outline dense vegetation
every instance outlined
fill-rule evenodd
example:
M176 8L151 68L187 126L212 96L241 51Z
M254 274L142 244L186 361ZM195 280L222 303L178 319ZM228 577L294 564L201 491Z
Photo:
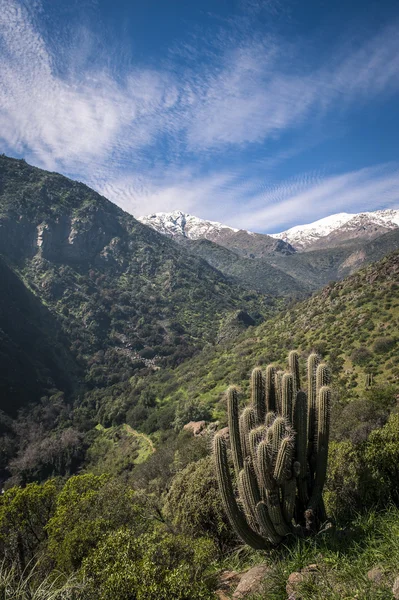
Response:
M166 415L171 414L174 405L184 422L200 418L211 411L213 418L225 423L224 391L230 385L239 383L245 393L248 387L249 376L254 364L265 365L272 361L281 365L285 364L285 357L292 348L297 348L304 357L314 350L329 362L333 373L336 393L341 399L335 410L340 414L344 411L345 418L332 423L334 436L346 435L350 429L354 435L367 427L359 421L360 415L372 412L369 402L364 399L359 406L359 398L372 398L384 408L385 390L390 390L389 397L393 395L399 375L398 340L399 308L399 254L397 252L340 282L333 282L309 300L292 305L256 328L250 327L240 337L219 345L209 346L196 356L175 368L156 372L148 380L136 375L127 382L112 387L102 392L88 394L84 402L94 409L94 402L98 408L98 419L107 425L120 423L126 420L134 427L142 427L147 434L169 429L171 421L167 422ZM367 375L372 375L373 385L372 394L366 387Z
M257 322L272 309L274 302L236 286L202 260L188 254L172 241L148 228L86 186L2 155L0 159L0 253L8 266L6 286L12 298L6 298L0 317L3 353L7 354L14 346L18 347L17 361L26 363L32 401L39 400L38 387L44 392L52 387L68 393L67 386L61 385L54 365L62 354L69 354L69 373L78 372L86 388L103 387L127 379L134 373L178 364L207 343L216 339L222 319L240 310L252 312L251 322ZM15 324L7 318L7 307L10 303L25 319L15 332ZM14 393L4 407L13 412L18 394ZM39 322L43 333L38 341L32 334ZM71 377L69 382L78 391L78 382ZM29 377L30 370L38 370L38 377ZM26 341L32 336L34 340L34 349ZM56 336L59 342L58 348L51 342Z

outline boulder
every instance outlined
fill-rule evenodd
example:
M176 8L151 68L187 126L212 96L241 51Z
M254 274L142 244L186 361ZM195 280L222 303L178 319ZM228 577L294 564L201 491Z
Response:
M235 571L223 571L219 577L218 584L218 588L216 594L218 600L228 600L231 598L231 594L232 590L236 587L240 580L240 574Z
M206 426L206 422L204 420L200 421L192 421L184 425L183 429L187 431L190 431L194 436L198 436L199 435L204 431Z
M253 594L261 593L263 580L266 574L270 571L270 567L266 564L262 564L254 567L245 572L241 576L240 581L232 597L235 600L241 600Z
M384 575L381 569L377 567L373 567L372 569L368 571L367 576L367 578L377 586L382 584L384 580Z

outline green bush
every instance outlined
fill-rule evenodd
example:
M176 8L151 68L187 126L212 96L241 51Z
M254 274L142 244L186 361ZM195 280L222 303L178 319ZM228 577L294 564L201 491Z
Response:
M210 420L210 414L209 409L204 403L196 401L192 399L188 401L181 401L178 405L176 409L174 424L175 430L178 431L182 429L184 425L191 421Z
M165 502L164 515L184 534L196 537L204 536L211 537L217 544L221 551L225 550L228 545L236 544L237 540L232 533L223 509L214 470L213 458L208 456L195 463L190 464L175 476Z
M208 576L207 567L214 558L215 550L211 541L202 539L193 540L189 538L159 531L137 536L129 529L123 528L104 537L100 544L83 562L82 571L87 587L87 600L170 600L213 599L213 578Z
M378 354L383 354L388 352L396 345L396 341L393 338L389 337L380 337L375 340L375 341L373 345L373 351Z
M398 485L399 471L399 414L392 414L386 424L383 428L372 431L365 446L363 459L369 470L373 484L373 491L380 504L391 500L399 502L399 489Z
M50 480L41 485L34 483L28 484L25 488L13 487L0 496L0 551L5 565L18 565L19 570L24 570L25 566L35 558L46 547L47 537L46 525L48 520L54 513L58 487L55 480Z
M376 507L385 507L391 502L399 503L398 477L399 473L399 414L391 414L386 424L382 428L373 430L364 442L357 444L347 441L330 443L328 478L326 484L326 502L329 510L339 520L347 520L356 512L364 511Z
M352 362L356 365L360 365L360 366L368 364L372 357L372 353L365 347L361 346L362 347L357 348L352 352L351 357Z
M48 523L46 530L49 536L49 552L59 568L69 573L80 567L82 561L106 534L125 525L136 528L137 533L143 532L147 526L140 516L140 508L134 504L132 491L106 475L97 476L88 474L73 477L68 480L57 499L55 513Z
M329 447L329 451L328 474L325 486L324 498L327 512L339 521L346 520L350 518L354 512L358 511L361 500L361 475L363 467L357 447L351 441L335 442L331 441Z

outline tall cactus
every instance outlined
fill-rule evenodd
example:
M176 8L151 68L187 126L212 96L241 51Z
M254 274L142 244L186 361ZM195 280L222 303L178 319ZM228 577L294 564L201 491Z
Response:
M331 394L330 375L327 365L319 363L317 355L313 354L308 357L308 394L300 390L299 364L298 353L292 351L289 356L289 370L285 373L269 365L264 375L258 366L251 375L251 405L246 407L239 417L237 388L231 386L227 392L228 423L231 449L238 492L238 497L235 491L227 457L226 441L217 433L214 440L214 450L217 478L226 513L232 525L243 541L256 549L266 548L270 544L278 544L287 534L304 535L317 529L325 518L322 494L327 468Z

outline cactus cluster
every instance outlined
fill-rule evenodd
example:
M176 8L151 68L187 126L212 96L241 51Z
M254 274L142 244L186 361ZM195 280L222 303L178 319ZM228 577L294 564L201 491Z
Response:
M217 433L214 439L214 450L217 478L227 516L240 538L247 544L256 549L265 549L271 544L276 545L288 534L303 535L317 531L321 523L326 520L322 495L323 486L326 479L331 397L329 368L314 354L309 355L307 363L307 392L301 390L299 359L298 352L292 351L289 355L287 372L280 371L270 364L264 372L258 367L251 372L251 404L239 414L239 400L237 387L232 386L227 391L228 423L231 451L235 474L235 486L231 474L225 437Z

